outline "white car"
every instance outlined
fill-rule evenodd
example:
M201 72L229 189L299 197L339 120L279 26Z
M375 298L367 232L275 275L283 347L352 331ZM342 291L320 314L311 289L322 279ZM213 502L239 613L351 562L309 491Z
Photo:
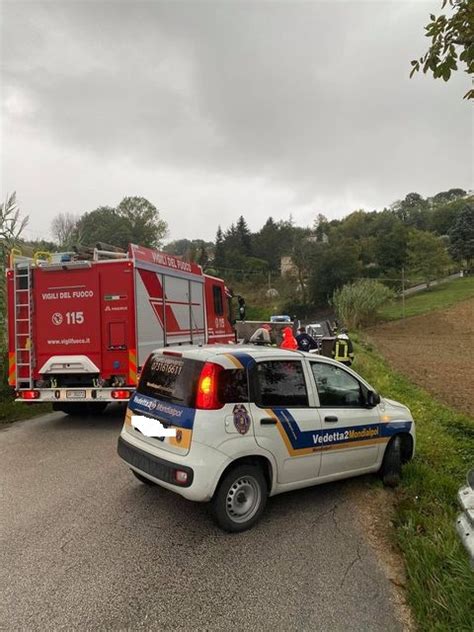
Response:
M291 323L292 321L290 316L288 315L272 315L270 318L270 322L273 323Z
M252 526L262 514L268 496L304 487L371 472L380 472L385 483L392 486L398 483L402 464L412 458L415 448L415 424L408 408L397 402L382 398L353 370L329 358L269 347L212 345L201 347L192 346L158 350L151 355L144 366L138 388L130 400L118 446L118 453L142 483L160 485L194 501L210 501L213 515L220 527L228 531L242 531Z

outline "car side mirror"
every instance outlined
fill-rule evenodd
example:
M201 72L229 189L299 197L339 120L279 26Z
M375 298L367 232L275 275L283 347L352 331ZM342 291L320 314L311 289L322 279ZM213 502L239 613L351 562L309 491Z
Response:
M367 391L366 399L366 403L368 407L372 408L379 404L381 400L379 394L374 391L370 390Z

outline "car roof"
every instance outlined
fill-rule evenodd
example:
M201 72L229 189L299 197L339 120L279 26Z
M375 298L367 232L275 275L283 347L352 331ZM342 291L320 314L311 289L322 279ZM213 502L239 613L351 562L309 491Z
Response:
M333 364L339 364L331 358L298 350L291 350L265 345L239 344L226 344L224 345L213 344L209 345L186 345L156 349L153 353L164 353L164 355L177 356L203 361L219 361L220 356L226 357L231 356L246 356L257 360L265 358L278 357L278 359L287 359L306 358L314 360L319 360Z
M260 360L285 360L305 359L342 368L364 384L367 388L372 389L371 385L359 374L350 367L342 367L340 362L322 355L296 350L289 350L268 346L232 344L224 345L186 345L156 349L153 353L164 353L172 356L179 356L204 362L211 361L219 364L228 369L245 368L251 359Z

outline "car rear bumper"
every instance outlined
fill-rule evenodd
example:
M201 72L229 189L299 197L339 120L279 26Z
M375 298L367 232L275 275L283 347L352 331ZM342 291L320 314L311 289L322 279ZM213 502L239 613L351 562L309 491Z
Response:
M194 478L194 472L192 468L171 462L153 455L127 442L120 436L118 442L118 453L120 457L136 470L157 480L179 488L183 488L190 487ZM185 483L177 483L175 475L177 471L186 472L187 478Z
M157 484L179 494L187 499L199 502L209 501L213 495L221 475L231 460L228 456L213 448L201 445L194 442L190 452L186 455L174 454L150 447L123 430L118 443L118 454L132 469L148 478ZM177 470L187 472L191 481L189 485L177 484L175 474Z
M38 388L30 389L18 389L15 401L19 402L36 403L78 404L85 403L118 402L123 401L128 402L134 391L135 387L126 386L122 387L97 387L85 386L83 387ZM35 392L34 398L22 396L25 392L30 393Z

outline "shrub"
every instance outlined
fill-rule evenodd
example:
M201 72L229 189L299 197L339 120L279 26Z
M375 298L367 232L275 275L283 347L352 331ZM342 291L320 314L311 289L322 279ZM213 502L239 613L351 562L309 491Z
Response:
M336 312L338 319L343 322L351 329L370 324L374 322L378 308L393 296L393 292L387 287L378 281L370 279L364 279L345 285L334 292L331 302Z

